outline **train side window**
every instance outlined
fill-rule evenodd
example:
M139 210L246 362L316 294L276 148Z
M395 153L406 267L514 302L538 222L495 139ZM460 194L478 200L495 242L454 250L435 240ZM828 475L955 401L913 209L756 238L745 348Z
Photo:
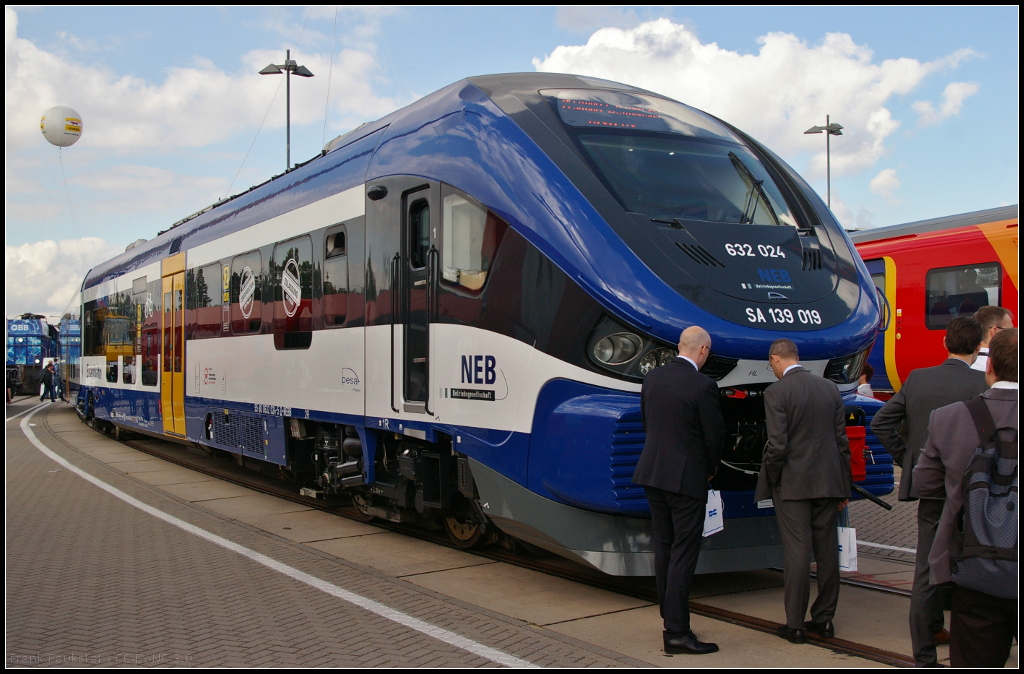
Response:
M231 328L233 334L250 334L260 332L262 321L262 257L259 250L234 257L231 264L230 291L230 305Z
M409 230L411 239L409 260L412 268L421 269L426 266L426 260L430 245L430 209L428 200L418 200L412 204L409 211L410 225Z
M103 333L103 327L107 313L106 307L100 306L98 299L86 303L84 309L83 342L82 353L86 356L96 356L105 355L102 337Z
M482 289L494 260L498 247L507 227L506 223L492 213L465 197L451 192L443 197L442 283L475 293Z
M162 281L158 279L149 283L142 308L140 371L142 385L152 387L157 385L161 343L160 332L161 298Z
M312 341L313 285L312 243L309 235L276 244L272 257L273 299L274 306L273 329L276 349L308 349Z
M1001 295L1001 266L997 263L982 264L934 269L929 270L926 275L926 325L929 330L945 330L951 320L959 316L970 316L981 307L987 305L999 306Z
M130 315L134 322L131 329L132 353L124 358L124 367L122 373L122 381L126 384L137 384L139 380L139 367L142 360L143 338L143 329L148 285L146 276L133 280L131 295L131 310Z
M102 325L102 336L103 352L106 358L106 382L115 383L119 381L118 356L131 356L134 352L134 342L133 335L135 327L135 318L131 302L131 295L127 292L114 292L106 298L107 306L100 309L100 313L105 315Z
M331 327L343 325L347 315L348 290L349 290L347 243L347 228L343 225L326 232L322 282L322 305L325 325Z
M200 338L218 337L222 329L222 313L221 309L223 292L221 267L220 262L189 270L187 281L189 286L188 295L188 309L194 311L195 337Z

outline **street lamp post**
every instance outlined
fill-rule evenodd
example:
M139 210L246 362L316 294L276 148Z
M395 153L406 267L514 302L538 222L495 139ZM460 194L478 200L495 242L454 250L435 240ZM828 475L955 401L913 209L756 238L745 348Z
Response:
M299 76L306 77L314 77L313 73L308 70L305 66L297 65L296 61L290 59L290 49L286 51L286 58L285 63L281 65L271 64L258 72L263 75L281 74L282 70L286 73L286 170L291 169L290 156L290 75L293 73Z
M829 209L831 208L830 199L830 135L842 135L842 126L836 123L830 123L830 116L826 115L826 126L814 126L803 133L808 134L816 134L826 132L827 181L827 202Z

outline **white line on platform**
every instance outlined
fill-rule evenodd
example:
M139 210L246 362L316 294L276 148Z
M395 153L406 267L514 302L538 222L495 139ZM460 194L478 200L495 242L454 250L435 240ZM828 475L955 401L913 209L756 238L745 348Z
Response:
M344 589L186 522L148 505L113 487L65 460L43 444L29 427L30 414L20 424L22 430L31 443L47 457L119 499L161 520L222 547L242 555L264 566L331 595L453 646L507 667L534 668L539 666L471 640L458 634L415 618L375 601Z
M41 402L32 407L10 417L6 418L6 422L12 420L24 414L31 412L36 409L48 403Z
M912 553L916 554L916 549L912 549L908 548L893 546L862 541L857 541L858 545L873 547L892 550L905 552Z

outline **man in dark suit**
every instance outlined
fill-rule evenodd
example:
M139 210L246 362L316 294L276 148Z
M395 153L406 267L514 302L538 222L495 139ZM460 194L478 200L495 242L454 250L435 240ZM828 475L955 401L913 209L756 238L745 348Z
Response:
M800 367L797 346L789 339L778 339L770 346L769 365L779 380L766 389L764 398L768 437L755 494L756 501L771 497L778 519L783 545L784 592L787 622L778 631L778 635L794 643L805 643L807 630L826 638L834 637L833 621L838 600L840 579L837 522L837 513L846 507L852 486L849 444L845 429L845 406L835 384ZM809 573L812 550L817 566L818 595L811 609L811 621L804 621L809 601Z
M974 398L987 388L984 373L970 369L980 348L982 333L981 324L973 318L962 316L954 319L948 324L944 342L949 357L941 365L913 370L901 388L875 415L871 423L872 431L901 467L899 501L913 501L920 497L913 486L913 471L927 439L929 417L935 409ZM918 534L915 576L911 599L909 620L913 652L917 666L937 666L936 637L942 642L949 638L943 628L943 609L949 602L948 588L929 585L929 554L943 507L944 498L921 498L918 509Z
M717 644L701 642L690 629L688 597L701 545L709 479L716 471L722 454L725 430L716 382L699 372L710 354L711 338L703 328L693 326L683 331L680 337L678 357L664 366L654 369L646 376L641 393L641 413L646 436L645 445L633 476L633 482L644 486L651 511L659 602L664 623L664 649L666 653L704 654L719 651Z
M975 451L985 439L979 437L972 415L966 404L960 402L935 410L931 416L928 439L914 472L915 489L922 498L945 498L945 503L929 555L930 581L933 585L949 584L952 580L951 557L958 515L964 505L963 480ZM1012 598L995 596L956 584L952 588L952 609L950 633L951 666L998 668L1005 667L1017 629L1017 600ZM1018 336L1015 328L1001 330L992 338L986 372L986 381L992 387L981 395L997 429L1013 429L1013 433L1003 430L1003 440L1016 442L1018 423ZM1013 580L1013 593L1016 598L1016 579Z

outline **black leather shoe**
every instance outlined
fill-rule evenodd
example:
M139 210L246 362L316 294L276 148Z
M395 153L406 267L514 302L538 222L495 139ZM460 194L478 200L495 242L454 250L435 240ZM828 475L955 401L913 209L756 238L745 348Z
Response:
M826 639L833 638L835 633L834 630L834 626L831 620L827 620L823 623L808 621L804 622L804 627L805 631Z
M666 654L707 654L719 651L718 644L701 642L692 632L687 634L679 637L664 640L664 650Z
M786 625L782 625L777 631L777 635L795 644L802 644L806 643L806 634L803 629L791 628Z

